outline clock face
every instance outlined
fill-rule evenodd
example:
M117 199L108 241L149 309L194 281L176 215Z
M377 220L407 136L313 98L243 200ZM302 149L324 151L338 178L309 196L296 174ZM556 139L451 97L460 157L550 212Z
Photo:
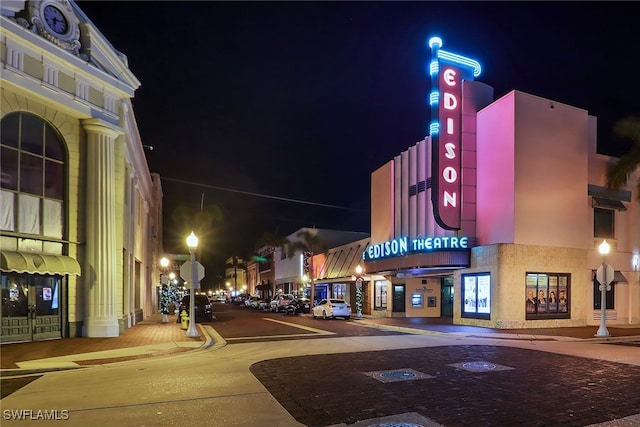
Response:
M68 29L68 23L65 17L61 11L57 8L51 5L48 5L43 9L45 21L50 28L56 33L61 35L66 33Z

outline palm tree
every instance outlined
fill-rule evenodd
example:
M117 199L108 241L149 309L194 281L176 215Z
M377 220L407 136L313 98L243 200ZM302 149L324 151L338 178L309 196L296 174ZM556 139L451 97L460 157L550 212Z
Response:
M269 259L266 259L257 252L262 248L269 248L269 254L274 254L277 247L280 248L282 254L287 254L287 249L290 242L287 238L279 235L278 233L279 227L276 227L275 232L267 232L263 233L256 243L255 246L255 253L252 259L258 262L269 262ZM274 293L273 284L269 281L265 284L261 283L259 286L259 290L263 293L263 297L267 298Z
M622 139L631 141L632 145L629 151L621 157L614 163L609 164L607 172L607 185L609 189L614 191L626 186L630 177L640 166L640 116L631 116L618 121L614 126L614 134ZM640 177L638 178L636 196L640 203Z
M322 253L327 250L325 243L315 230L304 229L296 234L297 240L288 245L288 257L292 258L296 252L306 252L310 263L309 265L311 285L310 307L313 307L315 294L314 273L314 269L313 260L314 254Z

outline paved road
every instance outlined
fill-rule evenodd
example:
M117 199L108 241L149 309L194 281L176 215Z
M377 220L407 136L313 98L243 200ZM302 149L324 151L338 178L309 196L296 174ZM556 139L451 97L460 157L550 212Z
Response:
M2 400L3 417L6 410L68 410L69 420L63 421L65 426L107 425L130 426L192 425L197 426L354 426L389 425L502 426L582 426L635 416L635 423L616 421L614 425L640 425L640 349L631 343L606 344L601 341L509 339L501 335L445 334L435 331L417 331L413 335L399 329L383 332L369 327L351 325L362 333L340 334L340 329L354 322L313 320L255 313L262 326L273 330L256 341L247 338L242 329L225 331L225 318L220 318L215 330L208 324L204 329L216 340L216 346L169 356L113 363L65 372L53 372L42 375ZM2 419L2 425L41 425L40 421L21 421ZM302 335L293 339L277 338L284 329ZM333 333L312 333L297 326L312 327ZM228 342L217 330L227 334Z

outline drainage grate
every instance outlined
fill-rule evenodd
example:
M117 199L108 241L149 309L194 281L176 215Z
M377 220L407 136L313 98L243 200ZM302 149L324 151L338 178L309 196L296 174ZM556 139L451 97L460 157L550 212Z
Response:
M433 378L433 376L428 375L412 369L399 369L395 370L379 371L368 372L364 372L364 374L385 383L392 382L414 380Z
M495 364L489 362L483 361L474 361L470 362L465 362L448 365L451 366L462 369L472 372L479 372L498 371L510 370L515 369L507 366Z
M386 422L388 423L372 424L366 427L423 427L422 425L418 424L409 423L397 422Z

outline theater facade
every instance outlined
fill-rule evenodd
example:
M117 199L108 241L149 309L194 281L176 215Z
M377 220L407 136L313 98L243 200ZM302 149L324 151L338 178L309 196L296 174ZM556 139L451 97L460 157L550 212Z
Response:
M628 187L613 193L606 188L606 166L613 159L597 152L597 119L586 110L515 90L495 100L492 87L474 80L482 73L478 61L442 49L442 40L436 37L430 39L431 119L429 135L375 170L371 176L371 239L363 258L367 276L372 277L367 291L371 293L371 315L410 317L451 317L455 324L502 328L548 327L598 325L601 317L601 293L596 271L604 262L612 267L613 279L606 293L606 323L640 325L640 205L636 188L631 184L637 181L639 170L630 177ZM597 247L606 239L612 250L604 260Z

